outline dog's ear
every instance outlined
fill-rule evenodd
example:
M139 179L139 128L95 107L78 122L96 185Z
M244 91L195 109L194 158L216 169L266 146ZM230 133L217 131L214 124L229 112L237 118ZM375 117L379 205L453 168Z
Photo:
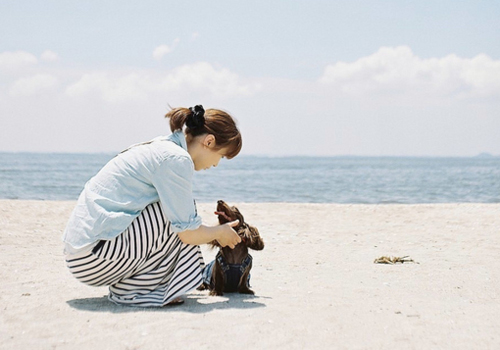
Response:
M231 209L236 216L236 220L237 219L239 220L239 224L242 225L245 221L243 216L237 207L233 206Z
M218 248L222 248L218 241L217 240L213 240L213 241L207 243L210 247L211 249Z
M263 250L264 248L264 242L260 236L258 229L255 227L248 225L246 236L247 238L248 236L247 246L249 249L258 250Z

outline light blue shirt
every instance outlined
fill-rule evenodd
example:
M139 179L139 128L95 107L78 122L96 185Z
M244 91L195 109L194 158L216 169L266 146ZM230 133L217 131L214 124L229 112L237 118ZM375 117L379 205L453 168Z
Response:
M169 136L161 136L149 142L133 146L111 160L93 177L86 184L71 215L62 239L66 244L66 251L78 251L99 241L113 239L125 230L147 205L160 200L165 215L170 222L172 231L176 233L196 229L201 225L202 221L197 213L192 191L192 180L194 172L194 164L187 150L186 140L183 132L178 131Z

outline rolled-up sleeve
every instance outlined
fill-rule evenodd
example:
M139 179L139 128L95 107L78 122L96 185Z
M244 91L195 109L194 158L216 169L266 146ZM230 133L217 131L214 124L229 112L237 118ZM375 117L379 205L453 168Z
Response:
M194 170L194 165L190 158L183 156L172 156L164 159L152 175L152 184L157 190L162 207L167 218L171 223L172 231L176 233L196 229L202 224L202 218L198 216L192 192L192 182Z

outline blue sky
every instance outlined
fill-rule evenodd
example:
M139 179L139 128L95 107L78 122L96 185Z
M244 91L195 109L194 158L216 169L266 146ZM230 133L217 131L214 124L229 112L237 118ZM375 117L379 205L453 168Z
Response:
M133 143L168 133L167 124L162 117L169 106L189 106L197 104L228 110L237 118L244 135L244 154L293 155L395 155L470 156L484 151L500 155L500 12L499 1L267 1L3 1L0 6L0 151L106 152L119 150Z

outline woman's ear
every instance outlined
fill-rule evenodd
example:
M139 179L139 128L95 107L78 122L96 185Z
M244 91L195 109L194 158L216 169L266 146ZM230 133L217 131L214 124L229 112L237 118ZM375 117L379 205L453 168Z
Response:
M205 136L203 143L204 146L210 148L214 148L216 143L214 135L210 134L209 134Z

